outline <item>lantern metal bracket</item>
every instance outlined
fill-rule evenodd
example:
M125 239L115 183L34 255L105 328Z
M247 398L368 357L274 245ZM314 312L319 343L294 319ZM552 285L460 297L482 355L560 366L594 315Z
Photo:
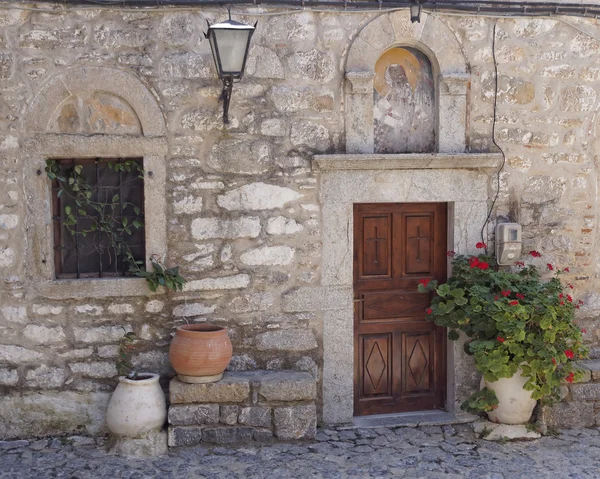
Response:
M233 84L233 77L229 76L223 78L223 89L218 101L223 101L223 124L229 124L228 111L232 92Z

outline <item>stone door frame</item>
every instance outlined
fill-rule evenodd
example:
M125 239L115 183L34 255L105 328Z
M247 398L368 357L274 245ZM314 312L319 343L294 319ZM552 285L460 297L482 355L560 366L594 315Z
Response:
M322 211L322 256L321 285L316 294L327 299L323 312L323 372L322 379L323 423L328 424L350 423L353 419L354 338L353 329L353 203L448 202L448 247L461 254L474 253L488 210L488 188L493 174L502 162L501 154L463 154L453 155L427 154L395 155L343 155L315 156L312 167L318 172L320 187L320 200ZM456 412L456 405L469 395L476 382L476 370L462 350L461 341L447 345L447 412Z

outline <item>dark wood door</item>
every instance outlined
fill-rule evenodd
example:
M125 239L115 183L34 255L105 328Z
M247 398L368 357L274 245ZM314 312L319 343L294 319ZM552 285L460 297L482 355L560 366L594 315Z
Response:
M420 279L446 280L447 250L447 205L443 203L418 203L414 204L358 204L354 206L354 300L355 376L354 380L355 402L355 415L382 414L444 408L446 383L446 331L426 319L426 312L432 295L417 292Z

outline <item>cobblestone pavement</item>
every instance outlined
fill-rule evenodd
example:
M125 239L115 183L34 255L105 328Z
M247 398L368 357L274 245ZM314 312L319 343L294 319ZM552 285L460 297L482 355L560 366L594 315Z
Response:
M90 438L76 437L64 439L0 442L0 478L6 478L215 478L388 478L464 478L475 479L600 478L600 429L586 429L563 431L558 436L548 436L532 442L493 443L477 439L468 425L453 426L387 429L320 430L315 441L303 443L181 448L161 457L143 460L108 455L102 446Z

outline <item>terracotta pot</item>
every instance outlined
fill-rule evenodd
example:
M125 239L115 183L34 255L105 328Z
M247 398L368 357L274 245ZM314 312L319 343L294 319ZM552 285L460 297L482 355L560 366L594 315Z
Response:
M189 383L201 383L218 381L231 360L232 356L232 345L226 328L220 326L208 324L191 324L178 327L174 338L170 346L169 355L171 363L181 381Z
M536 405L537 401L531 398L531 392L522 388L529 378L522 377L520 368L511 378L502 378L495 382L482 381L487 388L494 391L499 401L498 407L494 410L487 413L489 419L493 422L507 424L522 424L529 421Z
M106 422L109 429L114 435L134 438L155 430L161 430L167 417L167 412L165 396L159 382L159 375L150 373L138 373L141 379L133 380L123 376L119 378L119 383L109 402L106 417Z

